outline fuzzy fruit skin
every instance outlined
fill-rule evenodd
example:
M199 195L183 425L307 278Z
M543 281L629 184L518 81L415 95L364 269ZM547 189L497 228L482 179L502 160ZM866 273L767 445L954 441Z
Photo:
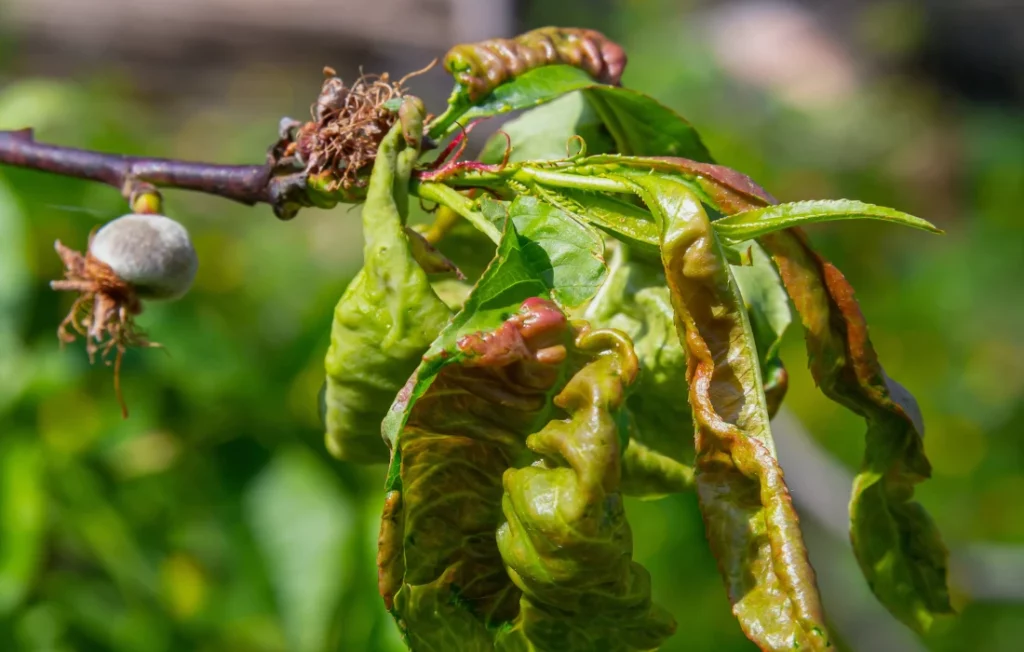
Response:
M150 214L128 214L109 222L98 231L90 242L89 251L98 260L110 266L120 278L133 286L140 298L151 300L172 300L182 297L191 287L198 268L198 259L187 230L179 223L165 216Z

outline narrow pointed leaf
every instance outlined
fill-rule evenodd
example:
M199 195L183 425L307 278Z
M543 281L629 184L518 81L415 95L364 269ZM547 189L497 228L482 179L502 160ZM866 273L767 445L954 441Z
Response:
M883 221L937 233L942 232L925 220L893 209L852 200L814 200L773 205L730 215L715 221L715 230L722 239L735 242L755 238L788 228L813 223L843 220L866 219Z
M918 632L927 632L937 615L952 613L947 585L948 554L936 526L922 506L913 500L913 486L929 477L931 470L923 448L923 426L915 399L885 374L868 336L867 326L848 281L833 265L813 252L799 232L786 231L762 238L775 261L805 327L812 374L825 395L864 417L868 425L865 456L855 480L850 507L852 544L862 570L876 596L897 618Z
M807 560L798 521L774 453L767 408L758 370L759 364L751 330L735 281L703 207L683 182L671 177L640 174L630 177L649 206L662 222L665 271L677 318L677 327L689 355L688 380L696 441L696 483L709 541L718 561L735 613L746 635L764 650L823 649L830 647L812 568Z

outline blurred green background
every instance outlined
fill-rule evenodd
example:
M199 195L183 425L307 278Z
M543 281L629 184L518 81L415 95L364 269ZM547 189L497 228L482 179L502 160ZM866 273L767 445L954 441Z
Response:
M844 533L849 480L862 452L863 424L813 389L799 331L789 333L783 353L792 379L785 412L777 420L780 454L804 521L825 602L843 650L1020 651L1024 634L1024 321L1024 54L1020 11L957 12L945 3L913 2L671 2L660 0L450 3L442 33L389 31L387 20L357 38L236 22L218 26L209 37L186 38L192 24L117 24L123 37L73 39L32 17L32 7L60 7L61 0L3 1L0 11L0 128L36 127L39 140L115 152L237 163L261 162L281 116L305 117L327 63L351 78L359 66L401 74L423 65L455 40L507 34L550 23L598 27L624 43L631 58L624 83L664 100L692 120L719 161L748 173L781 199L847 197L891 206L928 218L948 232L940 237L873 224L838 224L811 228L812 241L852 280L887 372L917 394L928 425L926 444L935 475L917 494L937 520L953 553L953 591L959 614L919 641L874 604L853 561ZM63 273L52 242L84 249L89 231L126 210L112 188L0 167L0 650L154 652L167 650L320 652L403 649L377 594L374 555L384 469L336 463L325 453L316 405L333 306L360 262L359 222L354 211L307 212L282 224L269 211L183 193L167 193L168 212L191 229L201 262L195 289L179 303L148 306L140 322L165 349L129 352L122 379L132 418L122 421L113 393L111 369L89 365L81 343L60 349L54 334L71 301L46 285ZM663 650L753 650L732 618L692 495L628 504L638 558L654 575L656 598L676 615L680 629ZM437 110L450 84L437 70L412 84ZM338 11L335 3L308 1L303 10ZM70 14L57 14L69 35L78 28Z

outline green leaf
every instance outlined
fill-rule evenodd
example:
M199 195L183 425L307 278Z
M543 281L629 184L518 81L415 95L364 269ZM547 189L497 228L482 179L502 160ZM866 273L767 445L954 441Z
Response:
M45 470L43 452L38 440L5 432L0 443L0 615L7 616L18 607L32 586L42 562L46 520L47 499L43 483Z
M879 220L937 233L943 232L923 219L893 209L852 200L812 200L773 205L730 215L715 221L715 230L723 239L735 242L756 238L781 230L806 224L831 221L861 219Z
M675 177L651 174L628 175L663 227L662 256L679 332L687 347L689 392L696 436L696 484L709 542L718 560L736 616L747 636L765 650L824 649L830 646L812 569L808 561L797 519L774 452L756 348L746 311L724 252L699 201L685 182Z
M529 70L498 86L485 98L467 110L459 121L464 124L472 120L500 115L545 104L571 92L598 85L591 76L581 69L567 65L552 65Z
M684 157L695 161L711 163L712 159L696 130L681 116L652 98L639 92L618 87L604 86L593 86L583 92L602 120L615 141L617 153L625 155Z
M812 374L825 395L865 418L867 425L865 458L855 479L850 507L852 543L857 559L872 591L894 616L917 632L927 632L938 615L952 613L947 585L948 552L932 519L920 504L913 501L914 485L930 477L931 469L924 452L923 429L919 409L912 395L885 374L868 335L867 326L848 281L833 265L814 253L799 234L785 230L762 239L777 265L805 329Z
M590 300L604 281L608 270L604 260L604 241L596 230L550 204L528 195L518 195L508 208L508 216L513 222L518 233L526 263L550 289L552 297L564 308L574 308Z
M770 258L761 245L751 240L739 244L738 248L751 252L751 264L739 266L732 265L731 269L746 307L760 363L769 416L774 416L781 404L788 386L788 375L778 352L782 338L792 321L789 298L781 279Z
M522 594L518 619L497 637L498 649L623 651L656 649L677 628L672 616L651 602L651 575L631 558L631 534L622 502L620 484L622 448L619 416L626 390L638 374L638 366L628 338L614 331L596 331L579 335L575 346L596 357L573 376L553 402L568 413L568 419L551 421L525 441L528 448L548 463L521 466L504 473L502 507L506 521L498 529L497 544L510 576Z
M536 191L545 201L583 222L593 225L629 244L637 253L654 261L658 261L659 234L657 224L650 212L620 196L611 194L590 192L571 188L552 189L537 185Z
M465 326L451 348L428 357L396 402L393 458L378 557L382 592L412 649L492 650L496 649L645 650L655 646L674 629L671 618L650 604L649 575L630 560L631 544L618 487L625 426L617 413L637 365L628 339L613 331L572 330L564 314L549 300L531 297L491 328L479 332ZM473 294L525 267L511 221L498 255ZM551 420L561 409L571 414L568 421ZM484 303L471 297L467 311ZM559 632L573 631L569 646ZM535 464L543 459L553 461L543 470ZM479 313L494 321L487 307Z
M715 211L724 215L729 215L777 203L775 199L745 174L724 166L695 160L689 158L671 157L598 155L576 162L583 172L593 174L598 173L608 175L633 175L655 173L671 175L685 184L687 188Z
M415 150L404 146L400 125L396 124L381 144L369 183L366 202L362 210L364 240L364 267L351 282L336 306L331 333L331 343L325 359L326 380L323 403L327 448L338 458L360 462L387 461L388 453L381 437L380 425L395 395L418 365L423 354L451 316L451 311L434 292L426 274L413 257L404 227L404 213L408 206L395 198L403 196L409 181Z
M248 521L268 568L290 649L300 652L319 652L328 649L328 636L342 594L352 575L350 547L356 534L354 508L329 469L308 451L298 448L286 448L277 453L271 462L253 481L246 491L245 504Z
M512 144L509 162L563 159L579 147L570 142L574 135L581 137L586 144L586 151L590 154L614 152L615 144L602 121L580 92L571 92L548 103L526 111L520 116L503 124L500 131L492 136L485 145L479 157L482 162L490 164L500 163L504 157L507 145Z
M477 331L493 329L517 309L522 302L533 297L553 298L568 307L577 306L589 300L603 283L607 270L603 258L603 242L596 232L564 213L529 196L519 196L509 205L487 199L482 202L482 213L496 223L504 222L504 234L494 259L484 272L461 310L430 347L427 358L454 350L455 341L463 335Z
M657 497L691 488L693 477L692 465L694 456L691 407L683 398L686 393L686 357L677 336L673 310L662 267L637 259L627 245L616 243L610 246L609 277L596 298L586 308L581 316L598 327L618 329L631 337L641 370L636 389L626 400L631 420L631 439L625 454L622 483L624 493L649 498Z
M538 106L550 102L575 91L584 91L584 96L611 136L617 152L624 154L641 154L649 156L677 156L710 163L711 157L696 131L684 118L645 94L624 88L597 83L582 70L570 66L556 65L533 69L495 88L489 96L468 110L459 121L464 124L473 120Z

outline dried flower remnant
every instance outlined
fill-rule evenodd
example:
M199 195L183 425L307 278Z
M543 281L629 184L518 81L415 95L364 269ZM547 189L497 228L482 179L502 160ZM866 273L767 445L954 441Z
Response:
M369 170L376 157L380 142L399 118L397 102L406 95L405 83L411 78L424 73L432 67L432 63L425 68L408 74L396 81L387 74L362 74L348 87L330 66L324 68L325 78L319 96L311 107L311 121L302 124L286 123L284 133L273 154L277 167L288 163L298 164L310 176L326 176L323 188L329 192L363 189L367 183Z
M58 339L63 343L73 342L78 334L85 338L90 361L95 362L97 355L108 364L113 364L115 390L123 415L127 418L127 408L120 388L120 366L127 347L159 346L149 341L133 319L143 311L143 300L170 300L180 298L188 291L196 274L198 261L187 232L180 224L164 216L148 214L128 214L109 223L90 236L89 247L84 255L56 241L55 248L65 267L65 279L50 282L53 290L79 292L67 315L58 328Z

